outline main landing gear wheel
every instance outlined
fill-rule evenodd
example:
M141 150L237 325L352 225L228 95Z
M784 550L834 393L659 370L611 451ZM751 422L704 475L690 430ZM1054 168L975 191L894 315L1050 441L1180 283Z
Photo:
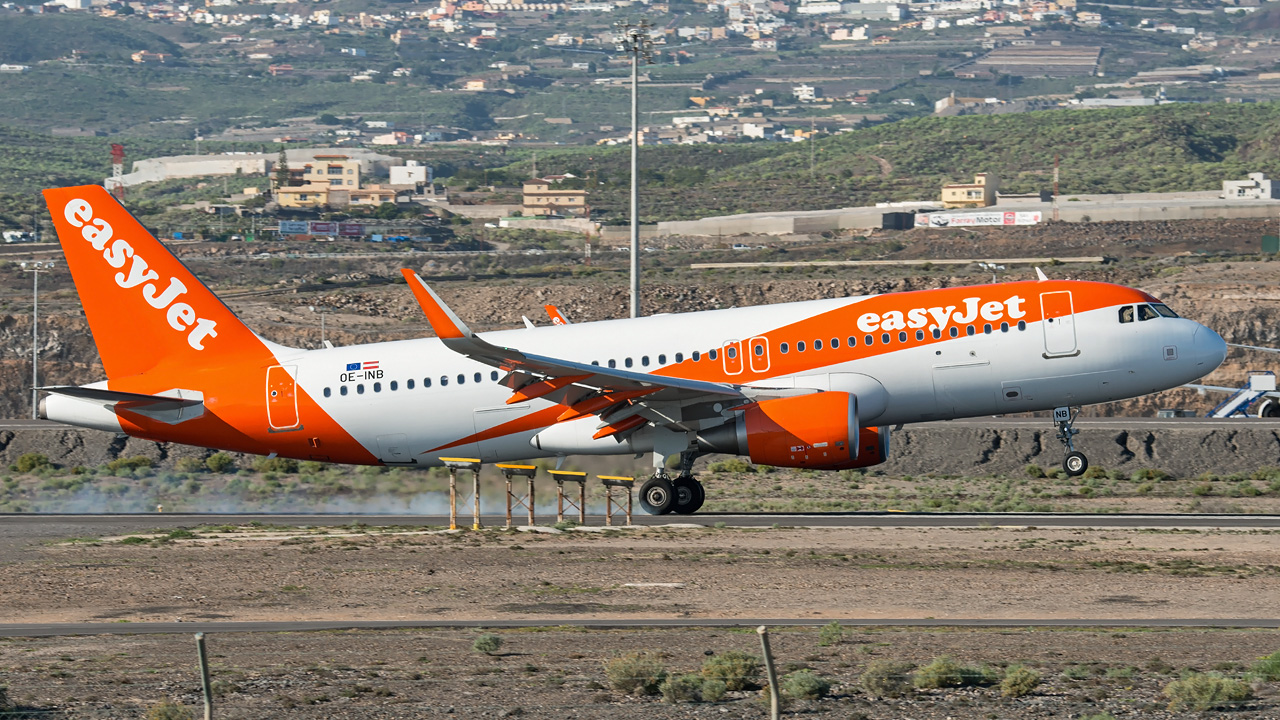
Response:
M673 511L678 514L687 515L696 512L702 505L705 500L705 489L700 482L691 476L683 475L676 478L673 482L675 497Z
M1076 451L1072 451L1066 456L1063 462L1063 468L1067 475L1071 477L1076 477L1082 475L1088 468L1088 461L1086 457L1083 453Z
M672 512L676 505L676 492L672 482L665 474L651 478L642 485L640 492L640 505L645 512L655 515L662 515Z
M1058 427L1057 437L1064 445L1067 452L1062 465L1063 469L1069 477L1077 477L1085 473L1088 468L1088 460L1084 454L1075 450L1073 439L1079 432L1073 426L1079 412L1079 408L1060 407L1054 409L1054 421Z

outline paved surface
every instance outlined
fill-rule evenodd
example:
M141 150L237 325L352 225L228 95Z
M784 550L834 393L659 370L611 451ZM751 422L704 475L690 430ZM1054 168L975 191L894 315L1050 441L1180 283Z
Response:
M402 621L224 622L14 624L0 624L0 637L32 637L77 635L260 632L300 632L353 629L578 627L602 629L617 628L749 627L766 626L819 626L828 624L834 619L750 618L727 620L701 619L641 619L482 620L478 621ZM1118 619L1096 620L1053 619L873 619L837 619L843 625L889 627L1006 627L1171 628L1194 627L1225 628L1279 628L1280 619Z

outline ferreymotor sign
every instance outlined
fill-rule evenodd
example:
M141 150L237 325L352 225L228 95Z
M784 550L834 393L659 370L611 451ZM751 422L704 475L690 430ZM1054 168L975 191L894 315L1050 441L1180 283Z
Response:
M1032 225L1042 222L1043 213L1038 211L998 211L989 212L939 213L917 214L915 218L916 227L933 227L937 228L954 227Z
M305 221L285 221L283 220L279 222L279 235L304 235L308 233L308 223Z

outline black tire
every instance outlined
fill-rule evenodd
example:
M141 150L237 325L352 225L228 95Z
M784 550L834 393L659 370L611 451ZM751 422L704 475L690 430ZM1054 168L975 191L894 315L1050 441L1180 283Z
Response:
M1263 402L1258 408L1257 415L1260 418L1280 418L1280 402L1269 399Z
M640 504L643 510L649 514L658 515L668 514L674 509L676 502L676 493L672 482L666 476L656 476L645 482L640 491Z
M1062 466L1067 475L1071 477L1077 477L1083 475L1087 470L1089 466L1086 456L1080 452L1076 451L1068 454L1064 460Z
M689 475L676 478L673 482L675 496L674 513L686 515L695 513L702 505L705 500L705 490L701 483Z

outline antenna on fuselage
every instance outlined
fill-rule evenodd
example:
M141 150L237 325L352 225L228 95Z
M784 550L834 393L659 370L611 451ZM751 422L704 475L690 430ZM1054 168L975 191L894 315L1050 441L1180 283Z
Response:
M1048 277L1044 274L1040 267L1036 266L1035 269L1037 275L1038 281L1047 281Z

